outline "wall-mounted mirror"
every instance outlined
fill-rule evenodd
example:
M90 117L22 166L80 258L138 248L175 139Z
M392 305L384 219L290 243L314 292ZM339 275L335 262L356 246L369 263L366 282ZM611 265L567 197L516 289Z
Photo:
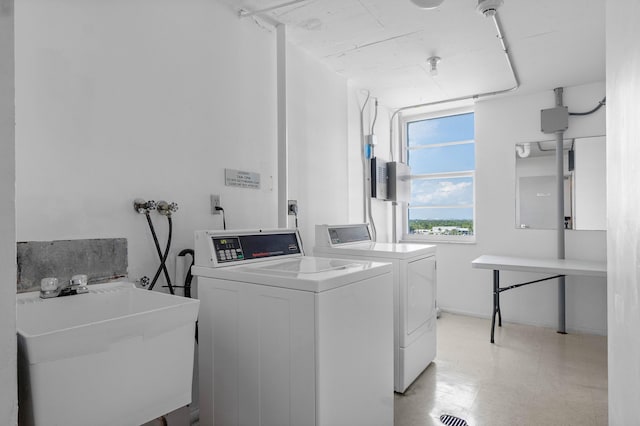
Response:
M564 192L565 228L580 230L606 230L606 145L604 136L564 139ZM515 144L516 170L516 227L522 229L556 229L556 210L557 191L556 186L555 139Z

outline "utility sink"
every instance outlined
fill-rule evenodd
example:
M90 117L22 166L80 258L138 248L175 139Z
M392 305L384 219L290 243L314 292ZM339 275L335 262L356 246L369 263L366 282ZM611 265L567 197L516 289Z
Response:
M127 282L89 285L89 293L41 300L38 292L18 294L16 298L18 346L19 403L19 425L139 425L190 403L193 365L195 325L200 301L157 292L139 289Z

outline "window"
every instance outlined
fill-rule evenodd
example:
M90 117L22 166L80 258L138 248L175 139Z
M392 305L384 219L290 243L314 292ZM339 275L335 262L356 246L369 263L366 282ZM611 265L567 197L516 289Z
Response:
M474 200L475 156L474 113L465 111L456 114L423 116L405 119L405 151L407 162L411 169L411 200L406 209L405 228L409 238L451 241L474 241Z

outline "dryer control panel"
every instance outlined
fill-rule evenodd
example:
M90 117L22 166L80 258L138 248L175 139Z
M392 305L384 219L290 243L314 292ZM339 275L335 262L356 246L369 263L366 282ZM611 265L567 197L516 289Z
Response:
M200 266L218 267L280 257L294 257L303 255L302 245L297 230L280 229L279 230L259 231L197 231L195 237L196 242L195 265Z
M342 225L316 225L316 245L322 247L333 247L345 244L369 242L372 240L368 226L365 222L364 224Z

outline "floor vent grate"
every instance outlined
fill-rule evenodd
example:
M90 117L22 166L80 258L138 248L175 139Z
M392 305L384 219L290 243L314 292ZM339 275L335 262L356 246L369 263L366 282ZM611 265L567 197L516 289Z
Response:
M446 414L444 414L440 416L440 420L444 425L451 426L469 426L468 423L464 420L458 417Z

